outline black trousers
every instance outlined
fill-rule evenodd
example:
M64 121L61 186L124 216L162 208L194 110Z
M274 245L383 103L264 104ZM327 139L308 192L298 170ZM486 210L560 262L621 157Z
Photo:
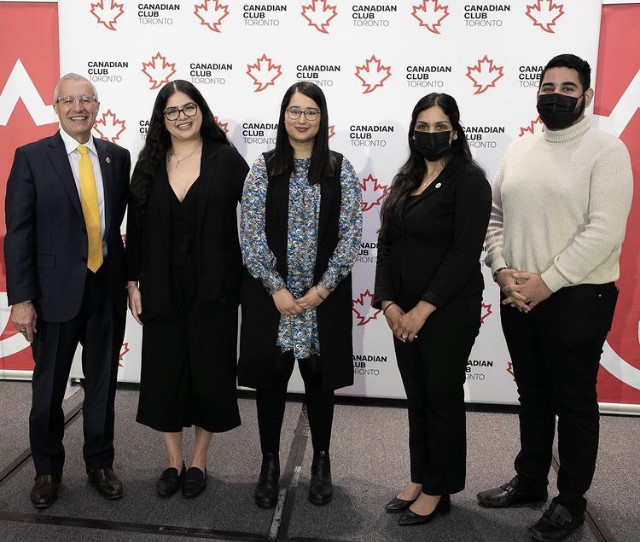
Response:
M107 262L95 273L87 272L83 303L80 311L74 319L60 323L38 319L37 330L32 347L35 365L32 381L33 398L29 421L30 442L36 474L62 474L65 456L63 443L64 419L62 404L73 358L78 343L83 344L82 363L85 380L83 411L83 424L84 438L83 455L87 467L94 469L111 467L113 462L114 406L119 356L124 334L125 313L116 312L109 280Z
M453 301L437 310L430 316L413 343L404 343L394 338L395 351L408 402L409 436L411 482L422 484L422 492L432 495L452 494L464 490L466 471L466 423L463 386L466 380L466 369L469 356L480 326L481 299L465 299Z
M599 414L596 391L596 383L602 347L611 325L618 294L617 287L612 283L601 285L580 285L561 289L526 315L507 305L501 307L502 326L511 357L520 400L520 427L521 449L515 460L515 468L520 480L534 490L544 490L548 483L548 472L551 465L556 416L558 420L558 448L560 467L558 473L558 495L554 500L575 513L581 513L587 507L584 495L590 487L595 469L599 436Z
M287 385L293 370L294 362L293 353L289 351L280 354L275 364L271 385L264 388L258 388L256 394L256 402L262 454L279 452L281 431L285 408ZM334 405L334 391L322 390L322 359L318 356L312 356L298 361L299 369L305 385L305 401L312 440L313 449L319 451L329 451Z

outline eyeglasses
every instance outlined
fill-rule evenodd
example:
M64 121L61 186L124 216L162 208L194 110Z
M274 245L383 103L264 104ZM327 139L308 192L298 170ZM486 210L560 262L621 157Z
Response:
M66 96L62 97L58 97L56 100L56 103L61 103L68 106L73 105L77 101L82 105L88 105L94 103L98 101L97 96L80 96L76 97L72 96Z
M288 107L286 111L290 120L298 120L303 113L307 121L314 122L320 115L320 111L315 108L308 108L304 110L298 107Z
M185 117L192 117L196 115L198 109L198 105L192 102L190 102L183 106L182 108L172 107L165 109L163 112L167 120L172 121L177 120L180 116L181 113L184 113Z

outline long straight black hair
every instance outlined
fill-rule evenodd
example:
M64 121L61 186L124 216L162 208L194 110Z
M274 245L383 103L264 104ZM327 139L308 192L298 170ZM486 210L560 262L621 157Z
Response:
M137 164L132 177L130 189L138 208L145 208L156 174L161 168L166 167L166 156L171 147L171 139L164 122L164 111L167 102L171 96L178 92L186 94L199 108L202 115L202 124L199 132L204 140L210 140L229 145L229 141L225 133L216 123L212 112L206 101L198 89L190 82L183 80L174 80L166 84L159 92L155 100L144 146L140 152Z
M408 142L410 153L408 160L404 163L394 178L389 191L383 203L381 211L383 221L396 213L400 209L410 193L418 187L422 180L426 171L425 159L416 151L414 144L414 132L418 116L423 111L435 106L439 106L447 116L457 136L453 141L450 149L445 156L449 160L455 158L479 167L473 160L465 134L460 122L460 114L457 103L453 97L444 93L432 93L425 96L418 101L413 110L408 135Z
M303 81L294 84L285 92L281 104L277 132L275 149L268 154L267 165L271 176L275 176L292 172L294 168L294 155L285 126L285 118L286 110L293 95L298 92L313 100L317 105L320 112L320 126L314 141L310 162L308 177L310 184L316 184L323 178L336 175L337 162L330 152L328 141L329 137L328 132L329 126L327 105L323 91L315 84Z

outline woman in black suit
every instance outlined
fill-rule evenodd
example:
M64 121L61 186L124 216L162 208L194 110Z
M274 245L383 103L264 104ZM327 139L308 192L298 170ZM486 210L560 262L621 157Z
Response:
M473 161L460 121L458 106L450 95L432 93L419 100L413 111L408 136L410 155L395 177L382 208L382 223L378 243L374 306L382 309L394 337L394 347L408 402L411 481L386 507L387 512L404 512L399 521L399 525L414 525L428 522L438 513L448 513L450 504L449 495L463 490L465 481L466 441L464 387L468 357L479 330L483 283L479 262L491 207L491 189L482 170Z
M172 496L181 486L184 497L196 497L206 486L206 469L208 449L212 433L230 430L240 424L236 393L236 366L237 312L242 264L237 231L236 212L248 166L215 122L212 112L200 92L189 82L177 80L164 85L155 102L146 140L132 177L127 226L127 249L129 305L133 316L143 327L141 382L137 421L163 433L168 456L167 466L157 483L157 493L163 497ZM183 459L182 429L195 424L195 441L188 471Z

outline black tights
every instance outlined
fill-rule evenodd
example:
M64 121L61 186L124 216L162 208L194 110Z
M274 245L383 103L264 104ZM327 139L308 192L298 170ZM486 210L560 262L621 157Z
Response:
M256 399L261 448L263 454L279 452L281 431L285 408L287 387L289 379L293 371L294 359L291 351L279 355L275 365L270 389L258 389ZM305 400L311 433L313 449L319 451L329 451L334 405L334 390L326 391L322 389L322 359L315 355L307 359L299 360L299 368L305 387Z

